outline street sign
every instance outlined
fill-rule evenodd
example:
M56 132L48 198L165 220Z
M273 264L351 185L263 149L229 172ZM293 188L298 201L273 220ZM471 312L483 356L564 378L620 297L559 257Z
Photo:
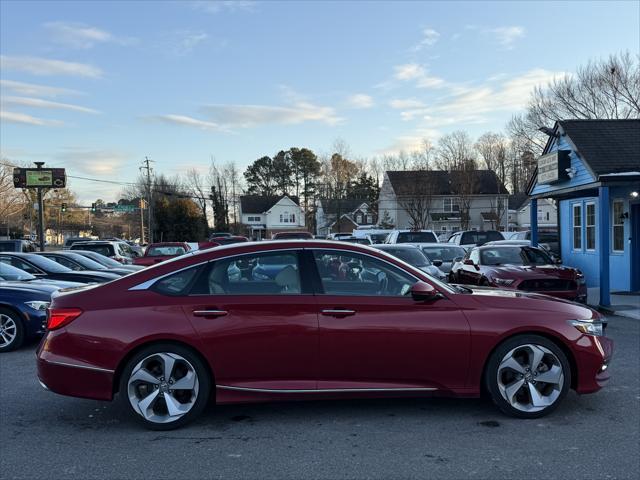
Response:
M64 168L41 169L31 168L14 168L13 174L14 186L16 188L64 188L66 185L66 173Z

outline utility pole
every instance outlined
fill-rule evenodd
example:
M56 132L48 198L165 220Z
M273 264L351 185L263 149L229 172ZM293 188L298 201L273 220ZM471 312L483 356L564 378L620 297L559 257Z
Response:
M145 242L144 225L144 201L143 199L139 199L140 221L141 236L140 237L140 243L142 246Z
M148 236L148 243L153 243L152 213L152 202L151 179L151 175L153 171L149 164L154 162L147 156L145 156L145 160L143 161L143 165L139 170L146 172L146 178L147 182L146 186L147 194L147 200L148 216L147 227L149 231Z
M38 218L38 237L40 241L40 251L45 252L44 225L43 199L42 192L42 187L37 187ZM42 169L45 162L34 162L38 170Z

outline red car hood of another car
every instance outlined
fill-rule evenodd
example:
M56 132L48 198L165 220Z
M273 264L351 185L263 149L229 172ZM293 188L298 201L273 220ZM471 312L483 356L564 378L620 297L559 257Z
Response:
M551 265L524 266L514 265L505 265L503 266L483 266L484 273L488 276L502 278L511 278L523 280L533 279L537 279L553 277L566 280L576 280L577 272L574 268Z

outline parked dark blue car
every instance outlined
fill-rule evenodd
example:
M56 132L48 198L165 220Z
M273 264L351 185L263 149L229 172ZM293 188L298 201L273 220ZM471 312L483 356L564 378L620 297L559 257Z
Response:
M37 289L31 288L27 285L10 285L6 283L0 286L0 353L10 351L20 347L27 340L40 336L45 332L46 326L47 308L51 299L51 293L45 290L42 286ZM55 286L50 289L57 290Z

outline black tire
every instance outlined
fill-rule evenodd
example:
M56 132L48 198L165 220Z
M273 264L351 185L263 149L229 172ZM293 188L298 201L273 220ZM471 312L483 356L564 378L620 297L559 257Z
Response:
M123 408L147 429L161 431L171 430L182 427L194 420L203 413L207 406L211 397L212 379L209 371L199 356L190 349L179 345L172 344L158 343L145 348L136 353L126 364L120 377L119 392L119 401ZM176 420L165 423L158 423L148 420L134 408L129 398L128 383L134 368L142 361L152 355L159 353L167 353L179 355L193 367L197 376L198 386L198 391L192 407L188 412Z
M17 312L7 308L0 308L0 314L9 318L15 326L15 335L11 341L8 344L4 344L4 339L0 337L1 342L0 345L0 353L12 351L19 348L23 345L25 338L24 327L23 320Z
M490 285L489 280L483 277L480 281L479 284L481 286L489 287Z
M494 404L504 413L513 417L529 419L542 417L554 411L565 397L571 385L571 368L566 355L554 342L544 337L533 334L527 334L513 337L500 344L492 354L488 362L485 372L485 386L491 397ZM502 360L508 353L517 348L526 345L534 345L543 347L552 353L559 362L564 376L562 387L557 390L557 398L549 405L537 411L529 412L514 407L503 397L498 384L498 369Z

